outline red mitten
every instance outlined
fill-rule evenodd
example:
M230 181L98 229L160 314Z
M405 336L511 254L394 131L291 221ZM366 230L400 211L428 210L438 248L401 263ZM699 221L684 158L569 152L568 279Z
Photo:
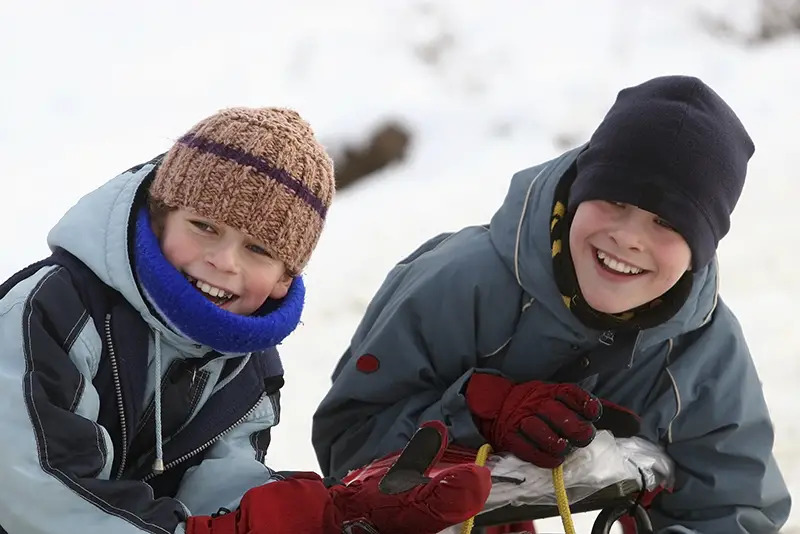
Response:
M594 439L596 431L591 422L598 420L602 412L601 402L592 394L573 384L556 384L534 381L516 384L500 376L476 372L469 380L466 391L466 401L481 432L497 452L508 451L525 461L544 468L554 468L561 464L574 447L584 447Z
M594 438L597 430L610 430L616 437L631 437L639 432L639 419L636 414L620 406L598 398L574 384L556 384L534 381L516 384L501 376L476 372L467 383L466 396L467 404L482 434L498 452L507 451L526 461L543 468L556 468L574 448L588 446Z
M378 471L362 479L358 479L345 486L336 486L331 489L339 521L347 528L346 532L377 532L381 534L433 534L466 520L481 511L491 488L490 473L488 469L474 464L461 464L441 470L432 479L425 476L439 460L447 447L447 430L440 421L424 423L417 431L393 465L384 472Z
M329 492L318 475L314 473L298 473L285 480L277 481L253 488L245 493L237 510L222 515L206 516L192 516L187 520L186 534L277 534L301 532L311 534L325 534L338 532L325 527L333 522L332 501Z
M491 486L489 469L472 464L459 465L442 470L432 479L424 476L439 459L447 446L447 432L442 422L423 424L392 466L346 485L338 485L328 488L320 477L313 473L298 473L285 480L274 482L249 490L236 511L224 515L190 517L187 523L187 534L292 534L300 532L310 534L434 534L448 527L462 522L478 513L488 497Z

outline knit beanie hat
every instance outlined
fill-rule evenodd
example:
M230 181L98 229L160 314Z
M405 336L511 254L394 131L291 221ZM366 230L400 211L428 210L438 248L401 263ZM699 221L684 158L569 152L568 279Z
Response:
M294 110L275 108L232 108L223 110L201 121L180 138L167 153L157 170L149 191L151 198L173 208L184 208L215 221L226 224L265 244L269 252L284 263L290 275L298 275L307 263L319 239L335 188L333 163L323 147L315 138L311 127Z
M693 271L701 269L713 258L719 241L729 231L730 217L743 188L748 162L754 152L754 145L743 125L725 101L699 79L685 76L664 76L623 90L577 160L577 176L570 190L568 205L571 212L585 200L603 200L627 203L656 214L675 228L686 240L691 250Z

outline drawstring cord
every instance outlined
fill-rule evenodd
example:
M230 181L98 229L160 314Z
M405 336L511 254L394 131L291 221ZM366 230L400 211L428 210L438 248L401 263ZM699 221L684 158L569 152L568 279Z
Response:
M161 336L159 332L154 332L154 343L155 347L154 354L154 363L155 385L154 393L155 419L156 457L153 464L153 472L158 475L164 472L165 468L163 458L163 447L162 432L161 379L162 381L161 370L162 365L161 358Z
M560 465L552 470L553 485L555 493L560 517L565 530L565 534L576 534L569 505L563 474L563 465ZM488 444L484 444L479 449L476 455L475 464L481 466L485 466L486 461L493 448ZM471 534L474 526L475 516L462 523L461 534Z

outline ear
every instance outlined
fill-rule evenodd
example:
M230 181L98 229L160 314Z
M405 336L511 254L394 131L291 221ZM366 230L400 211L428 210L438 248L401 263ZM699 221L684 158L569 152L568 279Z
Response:
M277 300L284 298L287 294L293 280L293 277L288 274L289 273L284 273L275 285L270 293L269 298Z

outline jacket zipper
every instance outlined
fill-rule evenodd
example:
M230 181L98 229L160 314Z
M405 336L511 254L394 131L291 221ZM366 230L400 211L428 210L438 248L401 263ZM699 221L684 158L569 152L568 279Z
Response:
M119 415L122 438L120 464L117 471L116 480L120 480L126 465L128 450L128 435L122 395L122 390L119 375L119 370L113 345L111 333L111 315L110 313L105 316L105 337L110 359Z
M165 472L208 448L219 439L231 431L246 420L256 409L265 396L262 394L253 406L238 420L226 429L200 446L193 450L166 464L165 463L164 470ZM157 474L153 472L141 479L146 482L154 478Z
M134 430L132 437L133 442L137 439L139 433L154 417L154 399L151 399L143 413L148 415L140 421L138 428ZM194 398L198 393L196 387L199 383L197 380L197 376L203 374L204 372L197 373L197 367L193 367L192 372L192 376L190 382L189 390L187 394L190 398ZM173 369L172 363L164 374L162 381L162 398L168 386L167 382ZM194 411L191 411L186 414L187 422ZM148 453L153 451L151 448ZM180 430L184 427L182 427L177 430Z

